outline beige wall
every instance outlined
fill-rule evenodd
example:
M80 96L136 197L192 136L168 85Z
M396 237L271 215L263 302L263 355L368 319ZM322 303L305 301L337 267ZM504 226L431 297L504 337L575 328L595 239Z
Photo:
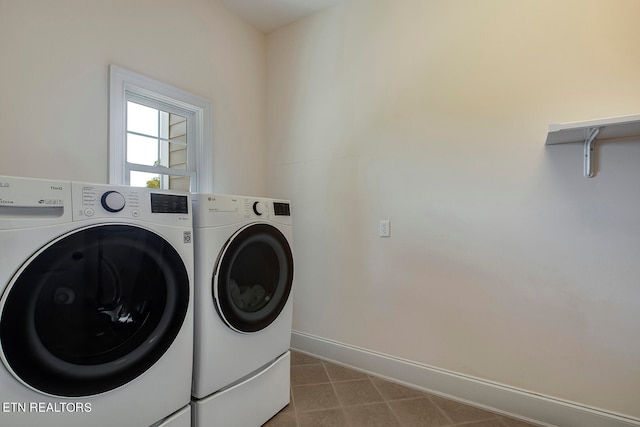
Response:
M259 195L265 192L264 96L265 92L265 40L262 34L229 12L215 0L122 1L48 0L0 0L0 174L105 182L108 174L108 65L114 64L172 85L210 100L213 106L213 136L214 156L214 190L221 192Z
M547 124L639 113L640 83L639 25L640 3L635 0L459 0L357 0L268 35L265 66L264 36L226 11L214 0L164 1L0 0L0 174L107 182L108 65L112 63L210 99L213 103L214 187L219 192L260 195L268 189L269 195L292 198L295 224L296 280L294 329L496 382L640 418L637 389L640 382L640 334L638 326L640 231L640 143L623 142L599 144L597 178L582 178L582 146L544 147ZM390 239L377 237L379 219L392 219Z
M402 0L355 0L270 34L267 39L268 190L270 195L293 199L296 282L293 328L299 331L604 410L639 417L640 333L638 318L640 292L640 140L598 144L597 178L582 177L582 145L544 146L548 124L640 113L640 25L640 2L633 0ZM377 238L380 219L391 219L391 238Z

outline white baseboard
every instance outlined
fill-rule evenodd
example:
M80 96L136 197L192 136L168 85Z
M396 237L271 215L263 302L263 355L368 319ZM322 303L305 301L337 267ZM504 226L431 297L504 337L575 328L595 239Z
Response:
M364 372L382 377L415 388L485 409L548 426L567 427L621 427L640 426L640 420L564 401L440 369L323 338L292 330L291 345L293 349Z

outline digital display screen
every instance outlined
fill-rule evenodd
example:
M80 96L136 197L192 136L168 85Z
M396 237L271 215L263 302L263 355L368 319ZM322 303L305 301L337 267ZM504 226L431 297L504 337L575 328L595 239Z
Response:
M289 203L275 202L273 203L274 207L274 214L277 216L290 216L290 207Z
M188 197L186 196L165 194L151 193L151 213L167 213L188 214Z

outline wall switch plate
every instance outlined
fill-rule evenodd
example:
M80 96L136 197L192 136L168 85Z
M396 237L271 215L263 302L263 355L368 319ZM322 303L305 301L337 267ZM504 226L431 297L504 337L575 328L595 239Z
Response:
M379 233L380 237L390 237L390 220L380 220L379 225Z

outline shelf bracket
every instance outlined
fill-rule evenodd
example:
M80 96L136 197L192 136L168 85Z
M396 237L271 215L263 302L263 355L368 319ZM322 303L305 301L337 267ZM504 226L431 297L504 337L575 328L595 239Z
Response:
M595 140L602 128L600 127L594 127L586 129L586 138L584 144L584 175L589 178L593 177L594 172L593 169L593 154L594 150Z

